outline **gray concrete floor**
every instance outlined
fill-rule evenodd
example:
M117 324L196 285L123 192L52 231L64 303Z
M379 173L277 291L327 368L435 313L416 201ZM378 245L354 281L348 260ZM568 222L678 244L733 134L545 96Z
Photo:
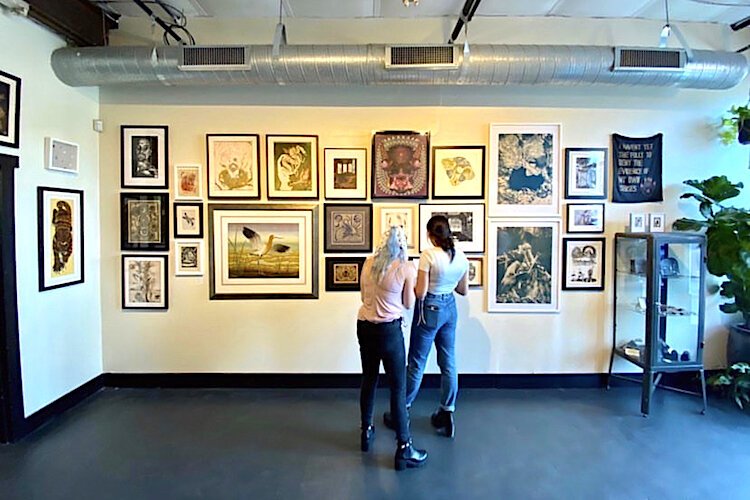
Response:
M721 401L712 401L707 416L699 415L700 399L657 390L650 418L639 414L639 388L615 388L611 390L463 390L460 395L455 441L432 434L428 417L438 396L437 390L424 390L412 409L412 429L415 443L431 453L426 469L393 472L394 435L379 424L374 449L368 455L358 451L358 392L354 390L155 390L104 390L18 444L0 447L0 497L4 499L167 499L179 498L378 499L691 499L750 498L750 416ZM386 391L379 391L377 413L386 409Z

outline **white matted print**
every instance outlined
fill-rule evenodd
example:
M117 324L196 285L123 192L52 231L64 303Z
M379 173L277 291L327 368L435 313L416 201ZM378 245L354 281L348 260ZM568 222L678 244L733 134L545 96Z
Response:
M469 264L468 275L468 282L470 287L479 287L483 286L484 266L484 256L471 256L467 255L467 259Z
M325 178L325 198L330 199L359 199L363 200L367 198L367 150L363 148L356 149L326 148L324 152Z
M202 169L201 165L195 164L174 165L175 199L202 199Z
M375 233L377 239L375 243L377 246L381 243L383 235L393 226L399 226L403 228L406 236L408 250L414 250L417 246L418 232L417 234L418 217L417 204L408 205L402 204L390 205L392 204L376 205L376 220L378 225Z
M565 198L570 199L607 199L608 168L607 162L608 148L566 148L565 167Z
M606 256L606 238L563 238L563 290L600 291L604 290L604 263Z
M83 191L39 186L37 190L38 214L39 290L43 291L84 282L84 258Z
M175 276L202 276L204 273L203 269L204 255L203 240L183 241L175 241Z
M646 232L646 213L637 213L635 212L630 214L629 232Z
M485 150L485 146L442 146L433 148L433 172L432 195L433 199L484 199Z
M223 198L256 199L260 198L259 161L259 136L255 134L238 135L234 134L206 134L208 190L208 198Z
M567 226L566 231L569 233L604 233L605 207L603 203L598 203L594 204L567 204Z
M648 227L650 232L665 232L665 213L650 213L648 217Z
M485 204L420 204L419 209L420 252L426 250L432 246L427 234L426 226L430 218L435 215L442 215L446 217L455 241L455 247L465 252L484 252L485 246L484 230L485 218Z
M158 189L168 189L168 126L130 126L122 125L121 130L121 188Z
M124 254L122 258L122 309L131 309L159 310L168 308L168 286L167 277L168 255L148 255Z
M174 203L174 238L203 238L203 203Z

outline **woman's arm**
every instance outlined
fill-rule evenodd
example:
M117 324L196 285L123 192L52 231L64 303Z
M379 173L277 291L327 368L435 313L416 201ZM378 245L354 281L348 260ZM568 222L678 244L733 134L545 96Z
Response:
M464 296L467 294L468 290L468 272L467 270L459 281L455 289L456 292L461 295Z
M409 273L405 280L403 289L402 294L402 301L403 305L406 309L410 309L414 306L415 298L414 294L415 280L413 274Z
M419 270L415 290L417 300L422 300L425 296L427 292L429 283L429 275L427 271Z

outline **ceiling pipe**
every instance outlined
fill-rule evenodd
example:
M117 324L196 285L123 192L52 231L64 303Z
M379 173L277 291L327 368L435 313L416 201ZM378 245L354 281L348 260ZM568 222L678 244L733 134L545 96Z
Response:
M453 44L460 34L465 25L467 25L472 19L481 1L482 0L465 0L460 16L457 22L447 43L449 44Z

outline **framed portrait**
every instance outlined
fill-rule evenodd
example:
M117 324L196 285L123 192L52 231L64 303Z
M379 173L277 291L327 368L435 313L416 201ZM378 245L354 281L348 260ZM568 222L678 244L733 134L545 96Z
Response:
M648 216L648 228L650 232L665 232L665 213L650 213Z
M183 164L174 166L175 199L189 199L196 200L202 198L202 169L201 165L195 164Z
M420 204L419 209L420 253L432 246L427 234L426 226L430 218L436 215L442 215L447 217L455 242L455 247L467 253L472 252L485 252L485 236L484 232L485 220L485 204Z
M531 221L520 219L502 221L492 220L489 223L487 302L489 312L549 313L559 311L559 242L560 224L559 220Z
M318 199L318 135L301 135L297 136L285 135L267 135L266 138L268 199Z
M372 204L331 204L325 203L324 208L324 249L326 253L347 252L372 252Z
M45 137L45 167L46 169L74 174L79 174L79 145L75 143L51 137Z
M209 298L213 300L234 299L312 299L318 298L318 205L214 205L208 205L209 220Z
M142 250L169 251L169 222L168 213L169 195L165 193L120 193L121 211L121 250Z
M168 262L168 255L153 255L123 254L122 259L122 309L151 310L168 310L168 280L167 276Z
M174 238L203 238L203 203L174 203L173 207L174 215Z
M20 141L20 111L21 89L21 79L6 72L0 71L0 146L4 146L18 149Z
M417 246L418 236L417 230L418 224L418 204L382 204L375 207L377 226L376 232L377 238L376 244L380 244L383 236L392 226L401 226L404 230L406 237L408 250L416 250Z
M325 180L325 199L354 199L365 200L367 196L367 188L366 184L367 174L367 150L363 148L357 149L324 148Z
M560 217L560 207L559 183L560 175L560 125L517 125L491 124L490 129L489 202L488 213L490 217L504 216L511 217Z
M168 189L169 182L167 173L168 157L168 126L134 126L122 125L121 130L121 188L151 189Z
M565 199L607 199L608 169L608 148L565 148Z
M84 282L84 220L83 191L48 187L37 187L38 221L38 269L39 291L51 290Z
M467 255L467 259L469 264L468 274L469 284L469 288L477 288L483 286L484 266L484 256L471 256Z
M372 198L400 198L423 199L428 197L429 161L429 133L424 133L409 131L386 131L374 133L372 147Z
M175 276L202 276L204 273L203 268L204 252L202 240L195 240L187 241L184 240L180 241L175 241Z
M326 271L326 291L360 291L360 278L363 266L365 261L365 257L326 257L325 261Z
M444 146L440 147L433 147L432 154L432 199L484 199L485 157L485 146Z
M244 199L260 199L260 182L259 171L260 159L259 134L206 134L208 190L208 198L213 199L229 198Z
M603 233L605 222L605 207L604 203L586 204L567 204L566 228L566 232L571 233Z
M606 254L606 238L563 238L563 290L576 291L604 291L605 262Z

